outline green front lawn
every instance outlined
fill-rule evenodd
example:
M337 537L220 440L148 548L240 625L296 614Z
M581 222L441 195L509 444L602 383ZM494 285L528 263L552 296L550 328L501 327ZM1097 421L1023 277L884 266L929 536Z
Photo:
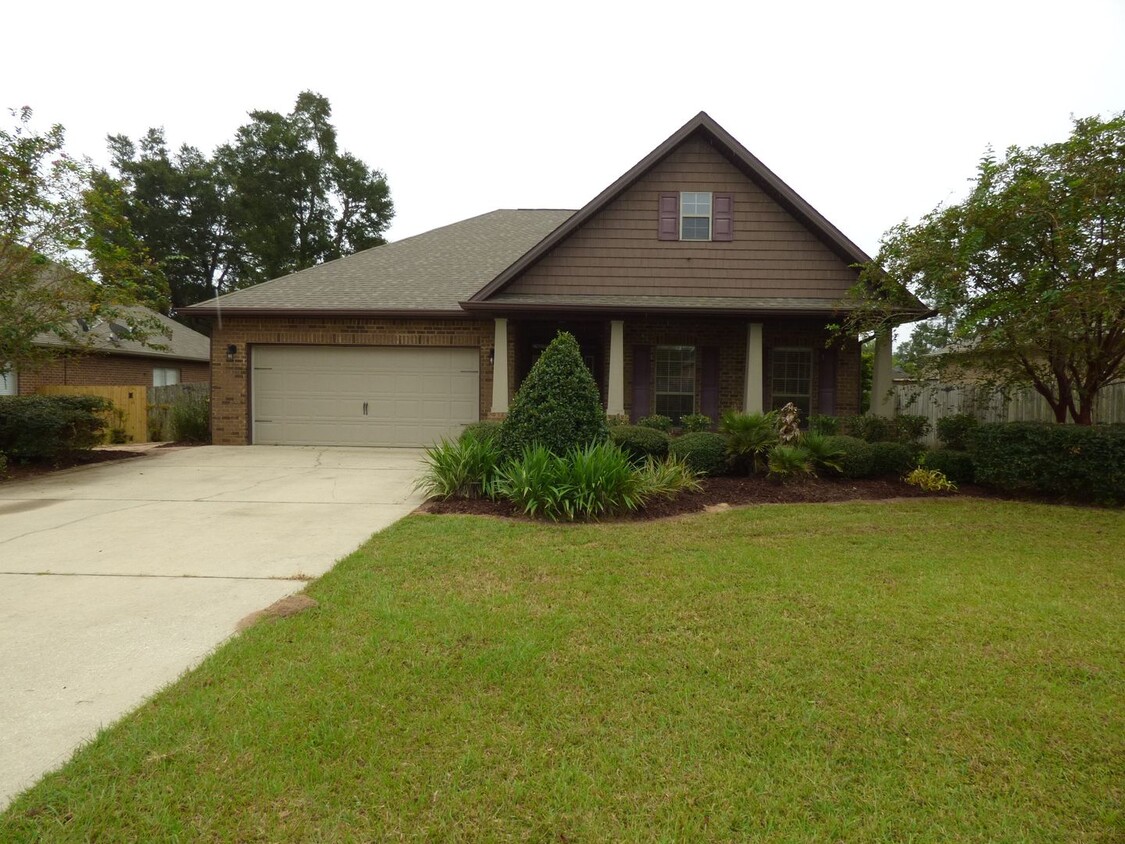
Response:
M894 503L762 507L654 523L548 526L470 517L414 516L384 532L308 588L321 608L253 628L93 743L0 817L0 840L267 841L427 840L658 841L742 840L1119 841L1125 836L1124 513L961 498Z

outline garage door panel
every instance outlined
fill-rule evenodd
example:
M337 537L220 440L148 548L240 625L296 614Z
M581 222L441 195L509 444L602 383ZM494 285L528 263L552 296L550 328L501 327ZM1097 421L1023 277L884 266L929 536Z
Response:
M252 393L255 442L265 444L298 444L404 446L428 445L444 436L455 437L467 425L479 419L479 350L396 347L254 346L253 357Z

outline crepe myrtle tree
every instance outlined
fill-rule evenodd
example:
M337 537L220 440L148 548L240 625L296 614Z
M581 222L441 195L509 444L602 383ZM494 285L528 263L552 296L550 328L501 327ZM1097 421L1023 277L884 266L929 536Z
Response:
M33 111L26 107L10 112L15 126L0 128L0 368L32 365L57 354L80 352L89 348L97 334L86 329L96 322L113 322L116 332L127 331L131 339L158 345L162 338L158 321L133 307L139 304L159 304L164 287L162 278L120 214L119 198L87 162L65 153L65 131L60 124L39 132L32 125ZM42 344L43 335L53 335L64 344Z
M1092 423L1095 398L1106 384L1125 376L1125 112L1107 118L1091 117L1074 120L1070 136L1064 141L1025 148L1011 147L1001 161L989 151L979 163L973 188L962 202L936 208L915 225L899 224L885 235L877 259L863 266L855 292L867 303L846 322L849 330L868 330L893 324L909 291L932 304L949 332L947 352L933 357L932 366L938 377L1005 389L1030 385L1048 401L1058 422Z

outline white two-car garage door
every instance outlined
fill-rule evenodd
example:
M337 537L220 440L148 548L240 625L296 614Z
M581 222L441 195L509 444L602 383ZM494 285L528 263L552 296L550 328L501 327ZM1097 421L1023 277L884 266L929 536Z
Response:
M426 446L443 436L456 437L465 426L479 419L479 350L460 348L297 346L261 345L252 347L252 396L253 440L256 444L370 446Z

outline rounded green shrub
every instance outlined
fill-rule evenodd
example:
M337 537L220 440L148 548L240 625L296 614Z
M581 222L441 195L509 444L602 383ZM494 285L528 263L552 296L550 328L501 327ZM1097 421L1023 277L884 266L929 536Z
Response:
M710 431L713 426L713 420L709 416L699 413L684 415L680 421L680 426L683 433L692 433Z
M872 445L859 438L847 436L828 437L826 446L840 455L837 459L841 474L848 478L855 479L872 477L874 468L874 458Z
M583 359L578 342L568 332L559 332L534 365L512 401L508 415L501 427L500 444L502 453L509 458L520 456L526 448L540 444L553 454L560 454L607 440L608 427L597 386Z
M458 439L463 441L468 438L471 438L481 442L494 443L498 442L501 429L501 423L496 421L481 421L467 425L464 429Z
M929 433L931 426L928 418L922 415L914 414L899 414L893 419L894 435L895 441L906 443L914 443L919 441Z
M918 447L906 443L894 442L878 442L869 444L872 450L872 477L895 476L900 477L917 467L921 451Z
M892 419L867 414L855 416L845 417L840 420L840 431L844 435L860 439L868 443L890 441L895 438L895 426Z
M956 484L966 484L973 483L975 475L974 462L971 454L966 451L947 448L940 448L926 452L924 459L924 467L939 471Z
M809 432L826 436L837 436L840 432L840 421L838 417L827 415L813 415L809 417Z
M979 426L979 422L972 414L960 413L941 418L936 422L936 430L938 438L947 448L958 451L967 451L969 446L969 436Z
M637 423L639 426L646 427L665 432L671 431L673 424L673 420L668 416L657 414L654 414L640 418Z
M727 448L726 438L720 434L707 432L695 432L686 434L673 440L668 448L669 455L682 459L688 466L700 475L721 475L727 468L726 452Z
M91 449L101 442L106 425L106 416L112 406L107 400L94 396L62 395L0 396L0 450L16 461L51 460L71 452Z
M636 462L640 462L650 457L662 460L669 452L671 438L665 433L654 428L630 425L622 425L609 428L609 438Z
M1013 492L1029 492L1067 499L1109 504L1125 504L1125 424L1088 426L1016 422L1011 423L981 424L969 437L977 483Z

